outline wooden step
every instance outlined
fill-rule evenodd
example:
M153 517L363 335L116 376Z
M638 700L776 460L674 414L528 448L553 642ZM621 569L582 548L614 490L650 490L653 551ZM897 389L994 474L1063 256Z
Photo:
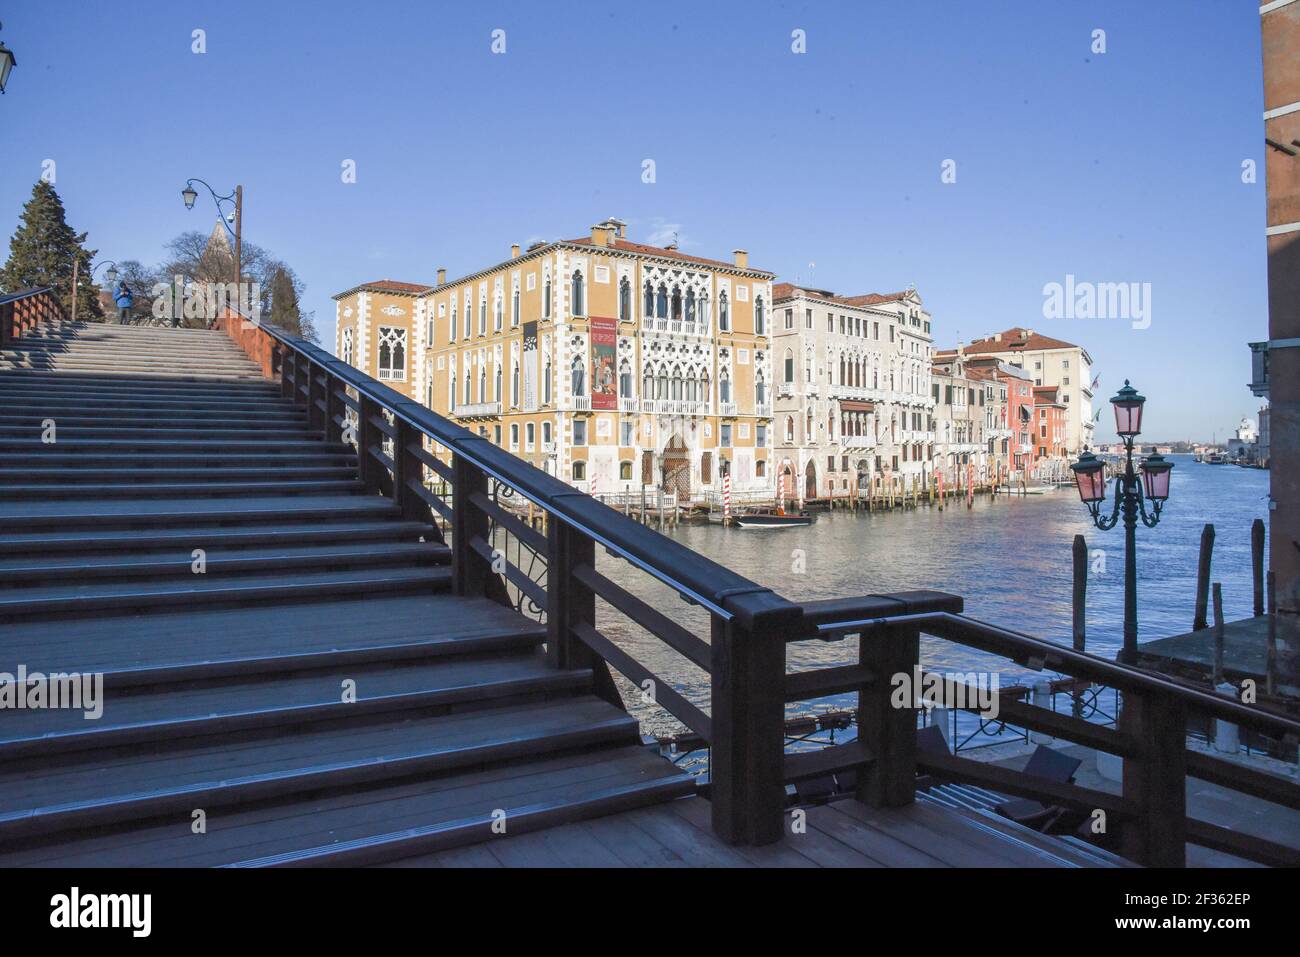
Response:
M448 547L438 542L362 542L329 545L232 549L205 549L205 578L272 571L320 571L331 569L424 564L448 564L451 556ZM197 577L193 570L193 549L183 550L142 552L129 555L91 556L80 554L66 554L55 557L17 559L0 558L0 597L16 586L28 587L33 582L61 583L148 578L158 581L178 577L189 579Z
M693 794L694 782L661 758L637 745L625 745L482 769L238 808L209 817L209 832L197 840L190 831L188 815L178 814L176 820L122 830L77 835L36 847L22 847L0 854L0 866L120 867L137 865L203 867L227 865L279 866L385 862L436 849L492 840L493 833L481 823L495 811L504 811L508 835L540 827L588 819Z
M40 620L10 622L0 627L0 664L11 674L21 662L31 671L103 674L106 689L135 688L231 677L267 676L315 668L516 651L539 646L546 638L545 626L491 600L434 593L383 596L382 600L347 595L328 602L223 608L161 609L146 614L112 613L58 622L57 629Z
M173 816L177 823L187 820L194 807L209 812L245 802L418 776L444 774L489 763L637 741L637 720L599 699L585 697L536 704L485 709L453 714L408 715L401 722L352 720L324 726L312 725L295 733L275 731L258 740L180 741L174 749L128 748L115 755L88 751L80 762L75 754L9 762L0 774L0 842L18 841L22 845L36 835Z
M365 483L355 478L266 481L255 482L245 481L223 482L219 481L176 483L73 484L69 483L30 484L0 484L4 496L11 501L32 500L68 500L73 499L93 501L154 495L173 497L187 496L237 498L243 496L288 495L358 495L368 493Z
M344 466L227 467L223 466L191 467L84 468L72 467L46 467L34 466L16 468L0 467L0 486L53 483L76 487L133 485L147 485L149 493L167 484L212 481L230 482L241 481L256 483L277 480L295 482L326 479L347 480L356 476L356 468Z
M54 528L68 530L79 526L98 527L135 525L147 526L225 522L244 524L259 522L295 522L310 518L332 519L397 515L397 508L390 499L374 495L360 496L306 496L249 498L235 502L215 500L158 499L87 502L14 502L0 500L0 526L11 532L21 529Z
M419 522L399 521L390 516L390 520L323 520L307 523L269 523L244 526L197 526L193 525L112 531L90 530L69 531L61 530L22 534L0 535L0 556L63 554L69 552L92 553L116 553L175 547L211 549L221 547L237 548L275 545L380 541L414 541L422 536L437 539L428 525Z
M164 606L199 607L237 602L298 602L349 595L372 595L440 590L450 587L451 572L448 567L411 565L389 568L310 572L274 572L208 579L205 574L174 581L83 583L76 586L22 587L0 590L0 621L47 615L84 614L109 610L135 609L146 610Z
M329 667L272 676L262 675L106 691L100 718L87 722L83 711L68 709L14 710L0 724L0 757L6 761L96 749L242 733L386 713L400 719L403 711L438 708L453 709L475 704L576 694L590 688L590 669L556 670L536 648L526 648L510 653L365 664L333 662ZM344 701L344 683L349 681L355 699Z

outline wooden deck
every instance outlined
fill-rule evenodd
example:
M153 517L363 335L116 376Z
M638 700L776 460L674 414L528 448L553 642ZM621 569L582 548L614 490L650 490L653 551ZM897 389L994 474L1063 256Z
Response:
M1268 664L1267 652L1270 618L1275 619L1274 625L1279 646L1274 662L1274 679L1279 687L1289 689L1288 695L1300 695L1300 624L1293 615L1278 614L1271 616L1266 614L1224 623L1223 670L1230 680L1253 679L1263 688ZM1143 665L1183 676L1208 680L1215 668L1215 628L1208 627L1179 635L1143 642L1139 647L1139 660Z
M1042 868L1115 867L1132 866L1104 852L1044 836L993 816L920 803L897 809L871 809L851 799L809 808L797 833L790 817L782 841L765 846L733 847L721 842L710 829L710 806L704 798L690 797L651 807L520 835L496 835L478 844L412 857L385 865L391 867L585 867L890 868L907 867Z

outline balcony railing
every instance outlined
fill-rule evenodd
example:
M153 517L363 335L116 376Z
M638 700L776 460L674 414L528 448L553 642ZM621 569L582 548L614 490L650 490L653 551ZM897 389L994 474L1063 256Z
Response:
M590 396L573 396L573 411L591 412L592 408Z
M461 405L452 410L452 415L458 418L475 418L499 416L502 410L501 402L497 401L473 403Z
M636 413L639 409L638 400L632 397L619 397L619 411L626 413Z
M720 402L721 412L722 417L735 417L738 413L738 408L737 403L733 402Z

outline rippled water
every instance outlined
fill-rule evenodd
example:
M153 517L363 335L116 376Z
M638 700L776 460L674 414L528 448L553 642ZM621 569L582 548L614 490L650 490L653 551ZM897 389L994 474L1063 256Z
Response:
M1088 582L1088 651L1113 658L1121 644L1123 600L1123 529L1095 530L1072 487L1041 495L977 499L971 510L961 505L872 514L826 513L811 527L761 531L685 525L668 533L684 544L793 600L853 596L926 587L964 596L968 615L1069 645L1071 624L1071 546L1074 534L1084 533L1090 550L1104 550L1105 569ZM1188 631L1192 622L1198 548L1202 525L1213 521L1217 532L1211 580L1222 582L1225 612L1229 620L1251 614L1250 524L1255 517L1267 519L1268 472L1194 463L1190 456L1175 456L1170 498L1157 528L1138 527L1139 642ZM659 676L698 702L707 705L707 676L605 605L598 610L598 627ZM603 572L708 639L708 618L627 564L602 554L599 563ZM922 664L940 670L997 670L1007 685L1020 673L1010 663L928 636L923 639ZM791 667L845 663L857 659L852 642L813 642L789 646ZM651 728L672 725L649 708L640 709ZM804 571L798 571L796 550L803 553Z

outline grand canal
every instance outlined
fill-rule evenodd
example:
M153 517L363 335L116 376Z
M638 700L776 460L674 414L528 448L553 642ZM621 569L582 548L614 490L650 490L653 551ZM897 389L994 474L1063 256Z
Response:
M850 596L919 588L947 591L966 598L966 614L1069 645L1071 623L1071 546L1074 535L1083 533L1093 557L1087 600L1087 650L1113 658L1121 643L1123 595L1123 529L1101 532L1094 528L1072 487L1039 495L982 497L968 510L964 504L875 514L824 513L812 527L759 531L695 525L668 531L676 540L793 600ZM1176 455L1170 498L1156 529L1138 528L1139 640L1144 641L1189 630L1192 622L1198 547L1203 524L1213 522L1217 535L1211 579L1221 583L1228 620L1251 614L1250 525L1255 518L1267 518L1268 472L1204 464ZM597 611L598 626L664 679L697 701L707 702L707 676L604 605ZM707 638L707 617L623 562L602 554L599 563L603 572ZM1021 673L1004 661L928 637L923 639L922 664L937 670L997 670L1005 685ZM857 658L854 642L807 642L790 646L790 665L845 663ZM638 708L650 727L672 725L654 708ZM850 703L818 701L816 708Z

